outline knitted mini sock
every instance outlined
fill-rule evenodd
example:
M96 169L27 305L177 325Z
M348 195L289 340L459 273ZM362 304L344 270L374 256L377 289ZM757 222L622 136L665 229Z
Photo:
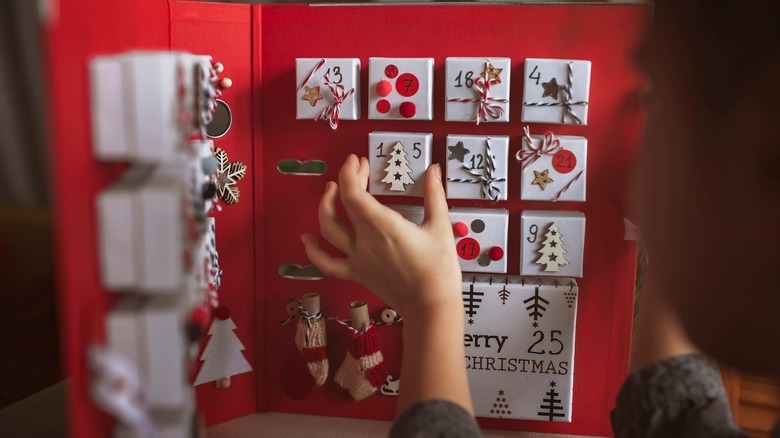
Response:
M310 373L314 378L317 386L323 385L327 379L329 366L326 350L326 328L324 319L321 317L310 320L310 325L308 338L307 342L307 320L302 317L298 319L295 341L297 347L301 353Z
M356 400L361 400L369 396L378 390L386 380L388 372L383 359L379 337L375 326L371 323L368 328L361 333L351 329L352 341L344 361L334 376L334 381L343 388L348 390L351 396Z

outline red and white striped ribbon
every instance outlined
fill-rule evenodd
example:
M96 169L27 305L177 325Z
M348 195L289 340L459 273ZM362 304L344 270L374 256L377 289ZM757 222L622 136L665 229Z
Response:
M325 84L330 90L333 96L334 100L314 121L327 120L330 126L335 131L338 127L339 118L341 106L347 98L355 92L354 87L347 92L343 85L331 82L327 73L324 77Z
M306 78L297 88L296 92L301 90L308 82L319 69L325 65L326 59L323 58Z
M551 200L553 202L557 202L564 193L569 190L572 185L577 181L578 181L583 174L583 171L580 171L577 175L562 188Z
M551 131L545 132L539 147L535 148L533 144L528 126L527 125L524 129L525 148L520 149L516 154L516 160L522 164L522 168L524 169L538 159L543 155L553 155L561 149L560 142Z
M338 317L326 318L332 320L340 324L345 327L351 331L356 335L361 335L368 331L375 323L369 319L369 322L363 330L359 330L355 328L351 325L351 320L343 320Z

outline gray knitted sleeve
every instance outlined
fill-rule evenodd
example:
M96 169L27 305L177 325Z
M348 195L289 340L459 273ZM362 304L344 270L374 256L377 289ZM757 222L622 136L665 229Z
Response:
M733 421L718 367L711 359L699 354L694 354L675 357L658 363L630 375L623 385L618 395L615 408L611 414L612 427L616 437L630 437L634 438L651 437L740 437L744 436Z
M410 407L397 419L390 433L390 438L416 438L431 437L466 438L483 437L480 429L475 420L467 411L457 404L443 400L428 400L416 404Z

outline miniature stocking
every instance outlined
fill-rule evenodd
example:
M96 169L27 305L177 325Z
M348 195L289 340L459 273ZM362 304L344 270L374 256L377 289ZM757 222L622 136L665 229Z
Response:
M361 332L349 326L352 337L352 342L344 361L334 376L334 381L343 388L348 390L351 396L356 400L362 400L377 391L385 382L388 372L382 356L381 347L376 327L373 323L369 323L368 327Z
M304 360L311 374L314 378L317 386L323 385L327 379L329 367L328 360L326 353L326 329L325 322L320 313L318 312L310 316L302 311L297 326L295 340L296 346L302 354Z

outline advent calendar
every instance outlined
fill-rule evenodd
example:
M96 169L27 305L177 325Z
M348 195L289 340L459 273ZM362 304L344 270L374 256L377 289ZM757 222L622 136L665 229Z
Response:
M371 169L367 191L412 222L423 223L423 174L430 165L440 163L450 211L453 243L463 275L465 361L448 366L466 366L478 423L487 428L603 436L610 435L609 412L628 369L637 245L624 230L625 186L636 141L642 129L641 114L632 97L644 86L631 57L641 40L649 9L638 5L267 5L216 4L178 0L136 0L120 3L59 1L58 15L44 26L51 74L53 137L63 335L72 435L81 437L162 435L189 436L202 424L208 426L262 411L393 420L404 377L401 373L403 317L361 286L327 277L307 260L299 235L318 232L317 207L326 182L336 178L348 153L368 157Z

